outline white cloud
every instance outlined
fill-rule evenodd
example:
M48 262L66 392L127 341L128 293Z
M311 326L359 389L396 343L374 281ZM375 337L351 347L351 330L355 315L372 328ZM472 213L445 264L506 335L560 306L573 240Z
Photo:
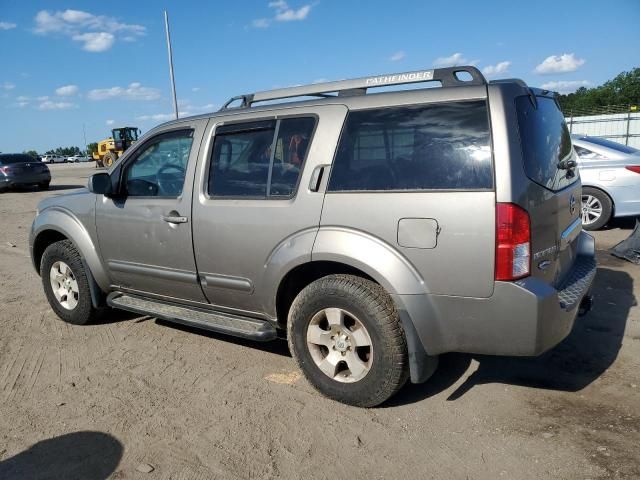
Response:
M433 66L438 68L449 67L453 66L466 65L474 62L469 61L462 53L455 53L448 57L440 57L433 61Z
M114 124L115 122L115 121L111 119L107 119L109 120L106 120L106 125L110 126Z
M78 86L74 85L68 85L57 88L55 91L57 96L72 96L77 94L79 90Z
M175 118L175 116L173 113L165 114L143 115L135 118L139 121L148 121L163 122L171 120Z
M115 38L113 34L106 32L97 32L95 33L84 33L75 35L71 38L75 41L82 42L83 44L82 49L90 52L102 52L110 49L115 41Z
M191 90L193 92L197 92L201 90L201 88L199 87L192 87Z
M498 62L496 65L490 65L484 68L482 71L485 76L490 76L507 73L510 66L512 62L508 61Z
M270 20L266 18L259 18L261 19L256 19L252 21L252 26L255 28L268 28L270 24Z
M388 59L391 61L399 61L404 59L405 57L406 59L406 53L403 51L397 51Z
M544 84L540 87L546 90L555 91L564 94L575 92L578 88L583 87L587 87L591 85L591 82L584 80L579 80L575 81L551 81Z
M546 75L544 74L565 73L575 71L585 63L585 59L576 58L573 52L569 54L565 53L561 55L553 55L548 57L540 64L535 67L535 73Z
M17 26L15 23L0 21L0 30L10 30L16 28Z
M160 90L155 88L144 87L138 82L133 82L127 88L118 86L104 89L94 89L88 92L88 98L91 100L104 100L118 98L130 100L137 100L148 101L160 98Z
M146 34L146 27L141 25L121 23L113 17L92 14L84 11L67 9L63 11L50 12L45 10L39 11L36 15L34 32L42 35L55 34L65 35L82 44L83 49L90 52L100 52L108 50L114 43L116 38L126 41L133 41Z
M49 96L40 96L36 98L38 101L43 102L49 100Z
M300 21L305 20L308 16L313 6L312 4L307 4L297 8L291 8L285 0L276 0L268 3L268 7L274 9L275 11L273 18L260 18L252 21L252 26L255 28L268 28L273 21L279 22Z
M38 108L40 110L60 110L74 108L78 106L74 103L66 102L55 102L49 100L41 102Z
M12 90L15 88L15 84L9 82L5 82L1 84L0 87L5 90Z

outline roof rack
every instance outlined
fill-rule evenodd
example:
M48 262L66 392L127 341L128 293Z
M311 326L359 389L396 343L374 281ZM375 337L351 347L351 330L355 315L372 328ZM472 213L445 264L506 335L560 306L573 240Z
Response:
M309 96L322 97L353 95L365 95L368 88L436 81L441 83L442 87L486 85L486 80L479 70L472 66L458 66L445 68L396 73L314 84L258 92L233 97L222 106L221 111L239 108L250 108L254 103L259 102L289 98ZM459 77L458 73L466 73L470 75L470 79L464 80ZM240 106L232 107L231 105L237 101L241 102Z

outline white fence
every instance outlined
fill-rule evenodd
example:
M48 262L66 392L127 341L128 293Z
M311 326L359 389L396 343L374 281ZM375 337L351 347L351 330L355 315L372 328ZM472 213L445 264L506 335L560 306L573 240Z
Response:
M566 121L571 133L606 138L622 144L628 145L636 148L640 148L640 111L631 112L628 108L626 112L589 115L573 115L569 112L565 112Z

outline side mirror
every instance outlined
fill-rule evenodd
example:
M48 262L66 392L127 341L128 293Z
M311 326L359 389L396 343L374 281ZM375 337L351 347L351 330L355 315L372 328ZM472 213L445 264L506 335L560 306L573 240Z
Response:
M111 179L109 173L102 172L91 175L88 180L88 187L89 191L95 194L100 194L108 196L112 193L112 188Z

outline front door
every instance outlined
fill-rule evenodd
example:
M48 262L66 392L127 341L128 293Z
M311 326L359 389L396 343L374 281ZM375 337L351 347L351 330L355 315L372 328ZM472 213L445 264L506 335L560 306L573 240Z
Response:
M101 197L97 202L96 219L98 236L103 259L109 270L112 283L119 288L184 300L207 302L198 283L192 244L191 221L191 209L193 178L196 167L199 146L207 120L198 120L171 126L171 130L160 132L137 146L111 174L120 177L119 192L114 198Z
M282 258L291 255L307 256L310 262L313 243L320 221L324 192L314 184L321 166L331 163L346 111L344 106L334 105L303 109L293 108L272 113L265 111L262 117L238 115L216 119L209 126L203 142L208 147L203 149L196 183L201 192L194 200L193 211L194 248L201 283L208 300L216 306L274 315L270 308L277 285L271 274L273 268L285 270L287 265L280 265Z

